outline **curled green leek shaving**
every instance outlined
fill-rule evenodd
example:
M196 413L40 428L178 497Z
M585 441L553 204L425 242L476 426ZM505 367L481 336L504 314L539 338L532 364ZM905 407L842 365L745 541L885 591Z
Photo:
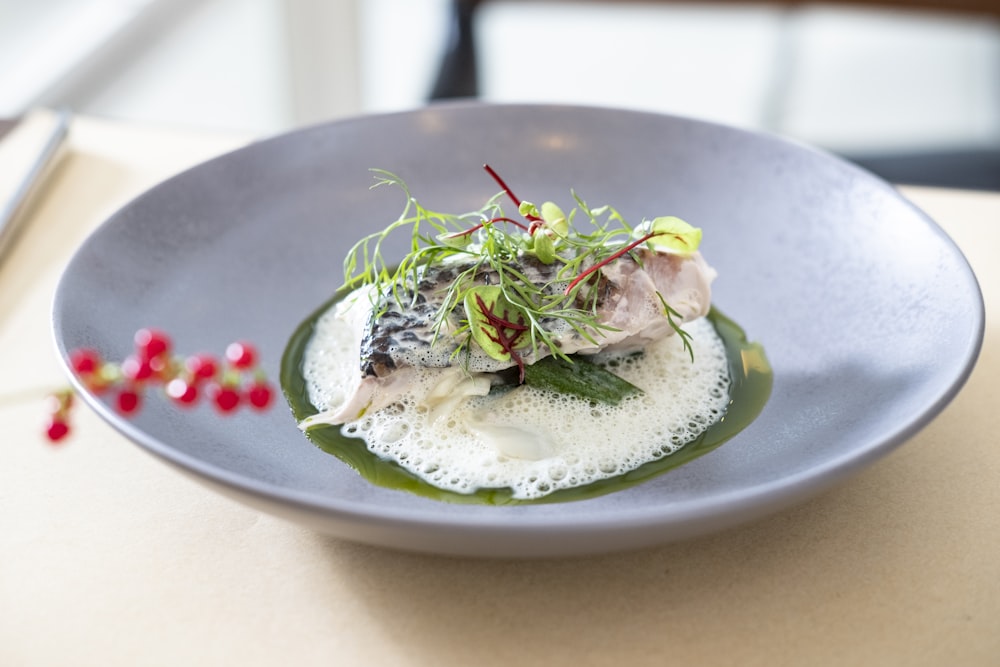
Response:
M673 216L659 217L632 228L612 206L590 207L573 191L575 205L567 215L559 205L548 201L539 206L517 199L501 180L502 190L476 211L460 214L441 213L421 206L398 175L376 168L373 188L388 184L401 188L407 199L401 215L381 231L363 237L351 248L344 261L345 285L351 289L371 284L374 304L387 294L402 308L415 301L422 267L454 259L466 260L448 289L434 319L434 336L446 331L450 313L463 306L467 314L458 330L448 332L459 341L458 355L471 341L481 346L488 355L501 361L519 357L519 350L529 350L536 359L542 346L555 356L567 360L541 322L554 318L561 319L585 340L598 345L594 337L613 328L597 320L599 267L643 245L654 250L686 255L697 251L702 231ZM476 313L478 295L493 304L499 303L517 316L513 347L482 334L485 312ZM552 282L538 285L525 276L518 259L530 255L545 265L559 264ZM401 259L385 257L383 249L387 237L397 234L409 234L409 250ZM675 321L676 312L659 296L666 316L690 353L689 335ZM487 290L475 277L489 271L498 277L498 283ZM504 195L516 202L518 219L507 215L501 205Z

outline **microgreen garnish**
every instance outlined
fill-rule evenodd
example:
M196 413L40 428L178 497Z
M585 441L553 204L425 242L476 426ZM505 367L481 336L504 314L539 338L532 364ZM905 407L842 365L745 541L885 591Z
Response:
M664 315L667 319L669 324L676 332L681 339L684 350L687 351L692 362L694 361L694 351L691 342L692 337L690 333L678 325L674 318L681 318L681 315L675 309L668 305L662 295L657 292L657 296L664 310Z
M511 360L519 368L519 381L524 383L525 363L517 348L523 347L522 338L529 329L520 308L509 302L504 296L501 288L497 286L479 286L468 289L464 300L465 312L473 340L480 345L490 357L500 360Z
M697 251L702 231L675 217L659 217L632 228L612 206L592 208L572 192L576 206L567 213L553 201L538 205L519 199L491 166L483 167L502 189L477 211L457 215L433 211L418 203L402 180L390 172L373 168L375 187L394 184L404 192L407 201L401 215L383 230L364 237L351 248L344 261L345 283L350 289L368 285L377 318L392 299L401 309L417 301L422 270L427 266L449 264L456 272L434 316L434 338L446 332L460 343L456 355L473 341L490 357L518 365L523 381L525 364L549 354L568 360L554 340L553 324L570 329L591 343L613 328L598 319L600 269L645 244L650 251L686 255ZM387 258L383 252L387 238L398 233L409 233L409 251L399 260ZM676 320L678 313L658 294L670 326L681 335L690 353L689 339ZM538 282L529 278L531 262L557 267L546 281ZM503 212L502 198L511 200L523 222ZM461 307L465 316L456 326L452 313Z
M644 233L636 240L626 245L600 261L596 262L578 275L566 288L566 294L570 293L577 285L593 273L644 243L647 243L654 248L679 254L688 255L692 253L697 249L701 239L701 230L692 226L679 218L671 216L664 216L655 219L647 225L649 231ZM636 231L642 231L641 227Z

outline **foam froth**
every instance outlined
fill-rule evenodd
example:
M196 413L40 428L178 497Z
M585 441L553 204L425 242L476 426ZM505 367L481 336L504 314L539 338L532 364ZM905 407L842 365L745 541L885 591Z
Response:
M393 461L436 487L467 494L482 488L511 488L516 499L536 499L561 489L573 488L627 473L650 461L668 456L699 436L722 416L729 401L729 374L725 347L709 320L703 318L686 324L694 351L693 363L678 336L669 336L649 346L643 355L608 361L614 372L644 390L643 394L627 398L618 406L601 405L524 385L498 396L481 394L489 387L482 376L469 378L461 369L423 369L412 374L411 385L394 403L342 426L344 434L358 438L377 456ZM349 390L350 378L357 373L357 350L350 325L330 311L319 319L304 358L303 373L311 401L320 412L335 407Z

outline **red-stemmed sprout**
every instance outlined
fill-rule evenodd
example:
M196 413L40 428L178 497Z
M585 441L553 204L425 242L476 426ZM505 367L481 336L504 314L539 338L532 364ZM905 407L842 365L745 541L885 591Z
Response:
M484 164L483 167L487 172L501 188L518 208L520 211L523 203L513 192L511 188L507 184L489 164ZM542 218L534 214L528 214L524 216L532 223L539 222L543 222Z
M557 203L545 200L540 206L520 199L489 163L482 166L502 190L477 211L460 214L441 213L420 205L401 178L390 172L375 168L375 186L392 185L401 189L407 198L401 215L382 230L361 237L344 258L344 288L369 287L375 315L380 316L393 300L399 308L407 308L417 296L421 277L428 266L453 262L454 273L431 320L433 335L454 335L459 339L456 355L472 342L497 361L510 361L523 369L526 357L549 354L566 358L548 323L560 321L559 329L568 329L596 345L605 331L615 330L598 313L599 292L593 289L581 296L579 286L604 267L630 253L637 262L642 261L635 249L644 244L653 252L686 255L696 252L702 232L677 218L664 217L632 227L612 206L591 207L574 192L575 207L565 213ZM409 235L409 251L401 259L383 254L390 236ZM680 324L684 319L658 294L664 313L674 330L684 336ZM504 212L501 201L506 198L516 205L519 220ZM537 271L522 259L548 266L558 265L547 271ZM464 304L465 318L453 316ZM534 276L551 275L541 283ZM581 225L574 224L574 215L583 219ZM471 238L478 231L478 243Z
M529 221L528 225L507 216L496 216L481 222L467 229L446 235L445 239L455 239L466 237L488 225L495 224L501 222L512 224L533 236L545 222L540 216L526 211L523 216ZM520 211L522 210L522 202L493 168L488 164L484 164L482 168L492 177Z
M530 227L514 219L504 216L497 216L481 222L467 229L447 234L442 237L443 240L458 239L469 236L475 232L489 225L504 222L512 224L520 228L525 231L530 233Z
M576 276L567 286L564 293L568 296L575 287L605 266L625 255L643 244L648 243L657 249L687 256L696 250L701 240L701 230L690 225L681 219L671 216L657 217L648 224L648 230L637 239L625 245L601 260L591 265Z
M524 334L530 330L521 311L505 299L499 287L493 286L481 286L470 289L465 299L465 308L472 336L488 355L497 359L509 358L519 368L519 382L524 382L525 366L524 359L518 350L523 344Z
M587 277L648 241L656 235L653 231L625 246L598 262L593 264L576 276L568 285L565 290L564 294L569 295L577 285L584 281Z

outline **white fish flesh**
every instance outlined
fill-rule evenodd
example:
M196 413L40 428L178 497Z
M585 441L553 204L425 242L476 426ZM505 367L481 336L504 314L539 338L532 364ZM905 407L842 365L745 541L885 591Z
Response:
M471 342L455 355L462 341L448 333L458 329L465 314L461 306L449 315L449 321L435 333L435 316L454 278L467 266L452 262L425 267L416 289L397 297L385 294L372 296L370 288L362 288L337 304L335 314L358 342L359 360L357 375L349 379L344 402L304 422L303 428L315 423L341 424L393 403L420 369L440 369L439 389L431 393L451 402L465 396L488 394L492 382L490 375L515 365L514 360L496 360ZM711 284L717 274L698 252L682 255L642 249L616 259L600 269L596 284L596 320L602 327L584 336L557 317L541 323L563 354L627 353L644 349L650 343L673 334L674 328L664 313L664 301L677 314L672 317L677 325L707 315L711 304ZM526 255L518 269L535 284L554 290L565 288L565 284L554 283L557 266L544 264ZM520 357L529 364L553 353L543 345L534 350L526 348ZM496 284L497 277L486 271L476 276L477 284Z

